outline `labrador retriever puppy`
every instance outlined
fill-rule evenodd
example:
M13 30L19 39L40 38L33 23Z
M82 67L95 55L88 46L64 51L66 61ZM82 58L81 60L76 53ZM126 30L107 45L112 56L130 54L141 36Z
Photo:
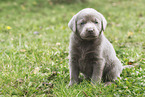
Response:
M107 22L103 15L94 9L90 8L87 8L82 10L72 17L68 24L69 28L73 31L72 32L70 39L69 52L70 60L69 58L70 74L70 81L69 86L73 85L75 83L79 83L79 73L82 72L86 79L91 79L91 82L95 84L96 83L100 83L101 81L110 83L111 82L117 79L117 77L120 77L120 73L122 72L123 67L121 63L117 57L114 49L112 45L107 39L104 35L103 32L105 30L107 23Z

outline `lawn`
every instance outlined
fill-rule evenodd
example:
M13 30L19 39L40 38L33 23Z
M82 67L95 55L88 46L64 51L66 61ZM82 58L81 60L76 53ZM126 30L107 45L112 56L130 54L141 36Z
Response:
M85 3L59 4L55 4L49 0L1 0L0 3L0 96L5 97L18 97L22 96L33 97L46 97L50 96L65 97L89 97L105 96L109 97L114 96L116 97L123 96L145 97L145 4L145 0L89 0ZM136 67L128 69L124 69L119 80L115 84L105 87L103 83L97 85L93 85L89 82L84 80L79 85L75 85L69 88L67 86L69 82L69 76L68 53L69 39L71 32L67 25L72 16L76 13L82 9L87 7L90 7L95 9L102 13L105 17L108 22L107 28L104 33L105 35L113 45L118 57L121 61L123 65L133 65Z

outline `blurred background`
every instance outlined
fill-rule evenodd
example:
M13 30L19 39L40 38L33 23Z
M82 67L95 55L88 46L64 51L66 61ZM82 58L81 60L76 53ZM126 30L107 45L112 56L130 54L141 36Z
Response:
M144 73L145 63L145 21L145 0L0 0L0 95L9 97L10 96L29 96L33 97L38 96L53 96L64 97L68 96L72 97L79 96L81 97L86 95L91 97L99 95L104 96L104 95L123 96L129 95L134 96L138 96L142 97L145 95L144 88L144 79L145 71ZM104 15L108 23L104 34L113 45L116 51L118 57L121 61L123 65L128 65L128 64L137 66L133 69L124 70L121 76L123 78L117 84L106 88L97 87L93 87L87 82L82 83L82 84L70 89L65 88L69 81L68 51L69 39L71 32L67 25L70 19L78 12L84 8L88 8L87 7L95 9Z

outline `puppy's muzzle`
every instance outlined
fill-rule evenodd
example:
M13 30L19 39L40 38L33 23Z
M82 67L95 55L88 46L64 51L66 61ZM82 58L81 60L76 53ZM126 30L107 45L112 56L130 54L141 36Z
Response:
M94 34L94 29L93 28L89 28L88 30L87 28L87 32L90 34Z
M95 31L96 30L92 28L88 28L87 30L86 28L87 36L88 37L93 37L91 38L96 37Z

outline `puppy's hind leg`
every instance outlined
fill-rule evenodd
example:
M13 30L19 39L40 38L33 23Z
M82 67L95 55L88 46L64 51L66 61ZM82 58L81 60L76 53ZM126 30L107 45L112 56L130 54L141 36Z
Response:
M103 78L105 82L115 82L113 81L117 80L118 76L119 78L122 71L123 67L121 63L117 58L115 61L114 59L112 63L109 67L105 68L104 74L105 73L104 75L103 73Z

